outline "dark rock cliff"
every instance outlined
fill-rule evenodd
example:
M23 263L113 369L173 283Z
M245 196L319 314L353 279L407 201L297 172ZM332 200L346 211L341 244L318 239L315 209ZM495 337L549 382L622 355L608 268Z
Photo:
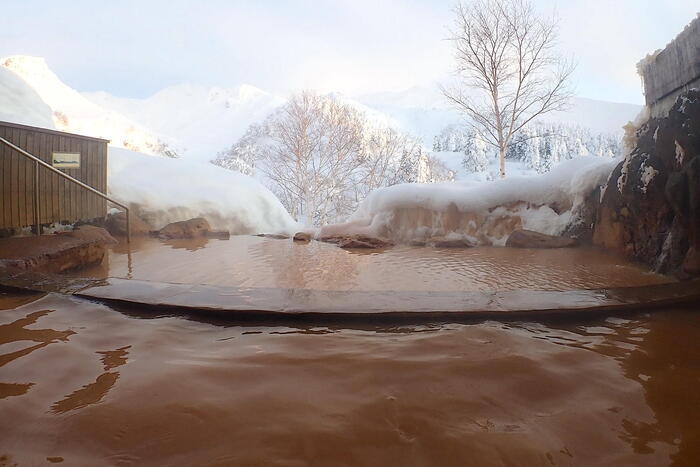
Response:
M612 172L602 196L593 233L593 243L621 251L627 255L651 265L656 271L683 277L700 274L700 90L694 89L679 96L666 117L651 119L636 131L636 146L622 163Z

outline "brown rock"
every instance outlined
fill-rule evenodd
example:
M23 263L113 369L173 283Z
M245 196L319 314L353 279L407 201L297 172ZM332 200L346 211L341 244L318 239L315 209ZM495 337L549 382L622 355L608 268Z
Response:
M443 237L435 237L428 240L427 243L437 248L470 248L475 246L474 243L466 239L450 239Z
M310 241L312 237L310 233L304 232L298 232L294 235L293 240L299 242L305 242L305 243Z
M683 265L683 271L688 274L693 275L700 275L700 252L694 248L690 248L684 260Z
M117 213L108 215L105 221L105 227L110 234L116 236L126 236L126 212L119 212ZM131 235L137 236L140 235L148 235L152 228L144 221L132 213L130 216L130 227Z
M289 236L282 234L257 234L256 236L265 238L278 239L289 239Z
M157 232L157 236L162 239L177 239L194 238L204 236L210 231L210 226L206 219L202 218L195 218L185 221L175 222L167 225Z
M685 278L690 274L700 273L694 251L700 251L700 130L700 90L690 90L681 95L665 117L649 119L636 131L634 140L635 146L627 157L612 172L602 198L596 219L593 236L594 244L614 249L623 254L645 263L658 272Z
M548 235L533 231L521 229L511 233L506 242L506 247L523 248L561 248L578 246L578 241L572 237L554 236Z
M394 245L390 240L374 237L361 234L356 235L336 236L322 237L320 241L337 244L341 248L351 249L356 248L363 248L370 249L390 247Z

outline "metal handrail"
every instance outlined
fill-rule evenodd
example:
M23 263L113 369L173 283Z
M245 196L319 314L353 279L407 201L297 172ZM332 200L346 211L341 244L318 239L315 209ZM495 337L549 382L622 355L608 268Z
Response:
M84 183L57 169L19 147L8 141L4 138L0 136L0 141L6 145L19 153L35 162L35 169L34 178L35 186L34 201L36 229L37 236L41 234L40 218L39 213L39 165L40 165L61 176L67 179L81 187L120 207L125 210L126 218L127 243L130 243L131 238L130 231L130 221L129 208L125 205L113 199L96 189Z

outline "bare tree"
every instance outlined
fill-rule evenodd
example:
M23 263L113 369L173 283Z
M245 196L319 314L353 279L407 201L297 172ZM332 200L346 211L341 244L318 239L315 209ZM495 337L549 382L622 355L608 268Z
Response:
M429 159L416 139L389 127L371 123L362 112L340 99L307 91L292 96L289 101L266 118L264 122L251 125L241 139L226 151L219 153L214 163L226 168L262 178L294 218L309 225L322 225L342 219L351 214L371 190L399 183L443 181L454 175L436 161Z
M362 164L363 128L363 117L359 112L335 99L309 92L304 92L291 97L289 102L268 118L265 123L263 146L260 152L262 160L262 171L273 184L274 190L280 199L294 217L309 224L321 224L326 223L348 209L348 192L352 189L354 171Z
M550 112L566 108L572 93L567 84L574 69L574 64L556 53L557 21L539 18L528 0L472 0L467 3L460 1L454 9L455 19L451 37L455 50L457 84L441 88L446 98L467 117L467 122L477 133L481 139L499 150L500 177L505 177L505 157L508 146L516 133L537 117Z

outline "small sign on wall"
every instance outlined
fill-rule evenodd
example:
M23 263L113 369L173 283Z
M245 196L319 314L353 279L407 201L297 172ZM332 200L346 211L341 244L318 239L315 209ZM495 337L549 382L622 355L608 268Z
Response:
M80 168L80 153L52 152L52 163L53 167L57 168L70 169L75 169Z

